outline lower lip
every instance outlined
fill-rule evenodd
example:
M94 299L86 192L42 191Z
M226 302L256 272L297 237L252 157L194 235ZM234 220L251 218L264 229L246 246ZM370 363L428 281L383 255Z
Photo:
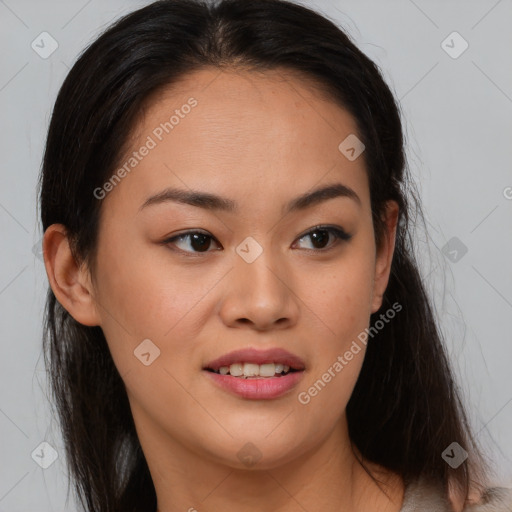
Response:
M203 370L214 383L221 388L236 395L246 399L260 400L265 399L275 399L289 392L302 379L304 371L291 372L284 376L278 377L256 378L248 378L248 379L219 374L205 370Z

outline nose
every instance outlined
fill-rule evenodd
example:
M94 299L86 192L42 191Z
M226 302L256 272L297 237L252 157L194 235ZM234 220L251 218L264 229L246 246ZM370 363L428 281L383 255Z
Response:
M260 331L271 330L292 327L297 321L299 310L299 299L294 292L293 276L290 268L269 249L262 252L255 260L250 263L236 253L234 259L234 268L229 274L229 279L223 301L220 310L220 314L225 324L231 327L243 327Z

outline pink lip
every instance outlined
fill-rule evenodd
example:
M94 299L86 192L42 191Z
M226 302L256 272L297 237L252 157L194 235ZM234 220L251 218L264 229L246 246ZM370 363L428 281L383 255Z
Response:
M264 350L260 350L253 348L248 348L231 352L220 357L208 363L203 369L217 370L223 366L229 366L235 363L251 363L258 364L273 363L287 365L296 370L304 370L305 366L304 361L299 357L283 349L277 348ZM287 378L286 377L278 377L277 379ZM274 380L273 377L267 380Z
M205 370L202 372L215 383L214 384L225 390L243 398L256 400L273 399L280 397L290 391L303 378L304 370L289 373L281 377L261 378L246 378L234 377L230 375L223 375Z

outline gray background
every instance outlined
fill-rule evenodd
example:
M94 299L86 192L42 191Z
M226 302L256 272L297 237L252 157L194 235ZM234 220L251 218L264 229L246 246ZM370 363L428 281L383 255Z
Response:
M428 232L418 231L418 253L457 374L470 411L475 431L496 468L498 482L512 486L512 346L510 333L512 329L512 153L512 0L449 1L404 0L388 1L305 1L342 25L368 56L376 61L401 104L406 135L409 164L424 202ZM149 2L121 0L57 1L0 0L1 75L0 82L1 129L0 248L0 310L2 330L0 368L0 512L71 511L76 509L72 497L66 505L66 470L62 456L44 470L30 456L44 440L63 455L58 426L50 412L41 349L41 322L47 279L44 266L32 249L42 235L36 211L36 185L50 113L59 87L81 49L115 18ZM57 50L44 60L30 45L45 30L58 42ZM444 50L460 53L463 40L447 36L456 30L470 46L455 59Z

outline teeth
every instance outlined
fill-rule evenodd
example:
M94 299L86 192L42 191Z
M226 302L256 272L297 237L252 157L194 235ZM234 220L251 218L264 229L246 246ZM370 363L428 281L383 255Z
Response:
M290 370L290 366L281 364L267 363L260 365L252 363L236 363L229 366L220 367L217 373L224 375L232 375L230 376L247 378L256 377L272 377L277 374L286 373Z
M243 375L243 371L244 365L240 363L238 363L230 365L229 370L230 374L233 376L241 376Z
M266 364L258 365L260 366L256 365L259 371L258 370L258 375L262 377L271 377L275 375L276 371L276 365L273 363L270 363ZM244 370L244 374L245 376L245 372Z

